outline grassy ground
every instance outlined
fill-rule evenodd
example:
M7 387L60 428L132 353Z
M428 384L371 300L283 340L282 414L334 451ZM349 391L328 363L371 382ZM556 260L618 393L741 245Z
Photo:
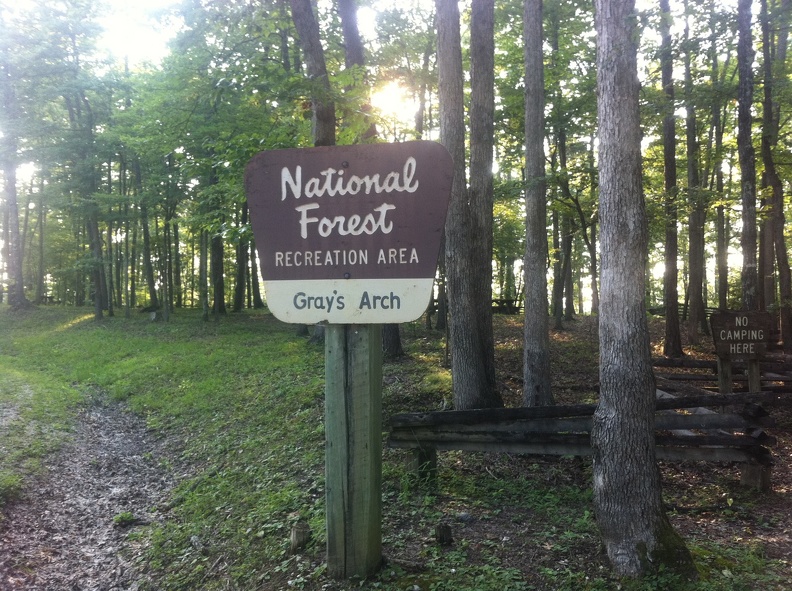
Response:
M577 458L529 458L517 456L451 453L440 454L439 491L429 494L414 487L404 451L385 449L383 463L383 542L387 565L373 580L339 583L328 580L324 572L323 394L324 350L295 335L295 330L264 313L232 314L218 322L203 323L197 313L178 312L169 323L150 323L144 315L94 322L90 313L59 308L40 308L14 316L3 306L0 315L0 500L20 494L28 478L40 472L40 459L66 437L73 412L89 393L99 390L146 416L150 428L174 442L169 467L181 480L167 503L168 517L165 527L132 529L130 545L146 548L141 567L154 574L160 590L279 589L491 590L718 589L784 589L791 565L764 553L757 544L698 534L688 540L703 574L700 582L686 586L668 576L638 583L618 583L609 576L592 515L589 461ZM450 400L451 380L444 363L444 343L441 335L413 323L402 328L408 358L385 365L384 418L394 412L441 409ZM554 334L554 381L560 402L592 401L595 397L597 353L591 343L592 327L581 323L574 333ZM513 404L519 399L519 327L514 319L498 318L499 380L506 398ZM729 511L763 501L720 482L697 493L696 506L720 505L727 490ZM289 529L298 519L310 523L313 539L302 554L289 554ZM450 547L439 547L433 533L439 522L450 523L455 541ZM716 511L713 520L730 518Z

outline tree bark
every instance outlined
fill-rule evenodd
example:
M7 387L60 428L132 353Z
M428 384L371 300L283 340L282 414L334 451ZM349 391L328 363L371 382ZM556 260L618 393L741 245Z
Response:
M211 280L213 292L213 297L212 312L216 319L222 314L226 314L224 272L224 244L222 234L216 233L211 236L210 243L210 249L211 253L210 266Z
M757 232L756 207L756 182L755 153L751 136L752 127L753 75L752 66L754 54L751 25L752 0L738 0L738 72L739 76L738 87L738 128L737 141L741 178L742 226L741 245L743 260L741 275L742 293L742 306L744 310L758 310Z
M17 128L19 112L14 82L14 73L8 59L4 59L0 66L0 81L2 92L2 104L0 110L3 126L3 134L0 140L0 157L2 161L2 172L4 180L5 206L7 216L4 220L4 233L7 226L6 253L10 284L8 288L8 303L13 308L22 308L28 305L24 290L23 265L23 250L20 233L16 180L17 154L19 141Z
M392 360L399 359L405 355L401 340L399 324L384 324L382 328L382 341L383 355L385 359Z
M450 317L449 322L454 402L456 410L502 406L495 382L494 349L491 330L491 301L485 302L476 283L482 274L491 282L491 267L482 270L475 263L482 260L481 250L486 250L491 239L474 233L480 226L478 205L472 204L466 184L463 74L458 3L453 0L436 0L438 27L438 50L440 129L440 141L449 150L454 162L451 198L445 232L445 259ZM494 44L494 37L482 38L479 26L488 27L480 20L491 18L492 2L474 0L471 28L477 32L471 34L473 94L472 98L471 125L483 123L485 107L479 94L483 91L493 92L492 84L484 90L483 79L492 80L484 55ZM489 45L487 49L479 47L481 43Z
M316 85L312 91L313 137L315 146L331 146L336 144L335 117L335 105L332 99L330 85L323 48L321 42L319 26L314 14L310 0L290 0L293 21L298 33L308 75Z
M237 249L236 266L233 307L232 308L233 312L241 312L244 308L248 274L248 253L249 251L248 240L245 233L240 233ZM246 201L242 206L242 212L240 222L240 228L244 229L248 222L248 206Z
M562 270L564 301L564 319L570 321L574 319L575 313L574 299L573 262L573 250L574 224L570 213L565 211L562 215L561 219L563 262Z
M199 296L202 313L202 318L205 322L209 320L209 304L208 281L208 265L209 254L208 249L209 238L207 230L200 230L200 237L199 273Z
M157 310L160 306L152 261L151 238L149 226L148 211L147 205L141 200L140 208L143 237L143 265L144 275L149 295L149 307Z
M525 406L549 405L553 403L550 376L549 325L546 269L548 250L546 226L547 220L547 204L544 145L545 129L544 111L545 99L544 91L543 40L542 28L543 0L524 0L525 119L526 239L524 262L525 313L524 330L523 374L524 382L522 399Z
M712 167L715 177L715 194L717 199L722 202L724 195L723 160L723 141L724 131L722 122L723 102L721 89L723 85L720 74L718 41L713 1L710 5L712 9L710 22L711 32L710 58L711 62L712 79L716 87L712 102L712 124L715 146ZM719 204L716 211L716 258L718 307L725 310L728 306L728 232L726 212L724 206Z
M259 277L259 272L257 255L254 241L250 240L250 264L251 284L253 295L253 309L263 309L265 306L261 293Z
M684 353L681 342L681 335L679 319L678 270L678 234L677 230L678 216L677 200L678 196L676 154L675 96L673 77L673 56L671 40L671 18L669 0L660 0L661 17L660 21L661 43L660 53L662 84L666 102L663 123L663 150L664 154L665 218L664 277L665 333L663 347L663 355L670 357L682 357Z
M764 94L763 99L763 129L761 145L761 152L765 170L764 183L771 188L770 208L771 212L769 218L770 234L768 238L774 246L777 263L780 302L779 311L781 335L785 352L792 352L792 278L784 235L785 221L783 183L776 166L773 151L778 141L779 120L775 96L775 81L785 79L786 69L785 65L790 4L789 0L785 0L781 7L777 43L771 43L771 26L767 0L761 0L761 22L763 45ZM776 56L772 54L771 47L776 47Z
M311 0L290 0L293 21L298 33L308 75L316 85L312 91L312 106L313 118L312 135L315 146L332 146L336 144L336 123L335 104L331 96L331 88L323 48L321 43L320 30L312 8ZM324 342L324 325L316 325L310 342L319 343ZM298 328L298 335L307 332L307 328Z
M705 239L706 203L701 181L700 166L700 151L697 133L697 120L695 107L693 103L693 85L691 69L691 54L689 48L685 55L685 97L686 119L686 141L688 197L691 210L689 218L689 287L690 291L688 325L688 339L691 344L699 344L699 326L704 332L708 331L705 319L705 307L703 295L703 284L705 277ZM689 41L689 28L686 21L685 32L685 40Z
M672 527L663 508L660 477L655 455L654 432L655 390L644 301L648 225L642 191L639 100L639 84L637 74L637 34L634 0L596 0L598 118L600 133L600 186L601 298L599 324L600 336L600 400L594 416L592 429L594 502L598 525L610 560L617 575L635 577L658 571L661 566L692 575L695 571L690 553Z
M551 305L551 310L554 320L554 330L563 330L563 299L564 289L562 252L561 247L559 214L557 210L553 209L552 213L553 269L553 283Z

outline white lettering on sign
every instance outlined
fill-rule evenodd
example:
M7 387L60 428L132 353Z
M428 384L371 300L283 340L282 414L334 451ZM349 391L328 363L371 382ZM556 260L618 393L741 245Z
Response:
M368 264L368 250L363 249L351 250L344 250L337 249L324 251L323 250L303 251L275 251L275 267L282 267L323 266L354 265L364 265Z
M417 251L415 248L410 249L409 257L407 248L390 248L388 249L380 249L377 261L378 264L411 264L419 262Z
M385 203L375 208L373 212L379 212L379 217L370 212L365 217L355 214L348 218L344 216L324 217L320 218L307 216L307 211L321 207L315 203L310 203L294 208L301 212L300 223L300 234L303 239L308 239L308 232L309 224L316 224L319 235L323 237L329 237L335 229L340 236L350 235L357 236L365 233L371 235L379 231L385 234L389 234L393 228L392 222L386 220L387 211L395 209L394 205Z
M295 199L300 199L303 195L307 198L330 196L358 195L362 190L365 194L376 194L396 192L414 193L419 188L419 182L414 180L417 164L414 157L407 157L401 173L394 171L389 173L381 181L380 174L361 176L353 175L345 180L343 169L329 168L321 172L319 177L312 177L303 184L302 173L302 167L298 165L293 175L287 166L281 169L281 201L286 200L289 190Z
M746 329L732 330L722 329L719 334L720 340L744 340L761 341L765 339L763 329Z
M755 347L755 343L730 343L729 348L730 354L752 354L756 353Z

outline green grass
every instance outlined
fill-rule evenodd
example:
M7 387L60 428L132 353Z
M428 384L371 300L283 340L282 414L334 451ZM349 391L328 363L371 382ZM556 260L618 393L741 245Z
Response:
M0 422L0 502L22 495L31 478L41 473L42 460L68 438L76 410L95 395L124 402L147 419L149 427L179 443L167 465L179 478L164 524L134 531L136 541L147 545L143 567L154 576L160 591L319 589L447 590L466 591L549 589L582 591L617 589L602 555L591 504L589 461L569 457L542 463L530 458L452 452L440 454L439 490L432 493L415 488L405 452L385 448L383 464L383 544L390 561L371 581L329 582L324 573L324 509L323 348L295 336L295 331L264 313L232 314L218 322L201 322L198 312L180 311L167 323L152 323L143 315L95 322L89 312L45 307L16 315L0 306ZM384 414L440 408L450 397L450 376L444 365L442 336L414 324L403 329L409 359L385 365ZM620 588L701 590L775 588L773 563L756 551L719 547L699 540L691 541L703 578L692 586L661 576ZM314 536L302 555L290 555L289 529L298 520L308 521ZM432 531L439 521L452 521L455 544L446 549L433 542ZM135 516L119 514L119 526Z

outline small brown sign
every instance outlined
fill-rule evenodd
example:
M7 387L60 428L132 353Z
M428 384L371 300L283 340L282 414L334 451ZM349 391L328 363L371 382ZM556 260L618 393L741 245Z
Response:
M270 151L257 154L248 165L244 179L269 309L281 320L304 323L326 322L350 324L403 322L419 317L429 301L451 191L452 161L447 149L435 142L419 141L403 143L324 147Z
M740 360L754 360L759 359L765 354L770 337L772 325L772 316L767 312L743 312L719 311L711 315L710 324L717 355L722 358L735 361Z

